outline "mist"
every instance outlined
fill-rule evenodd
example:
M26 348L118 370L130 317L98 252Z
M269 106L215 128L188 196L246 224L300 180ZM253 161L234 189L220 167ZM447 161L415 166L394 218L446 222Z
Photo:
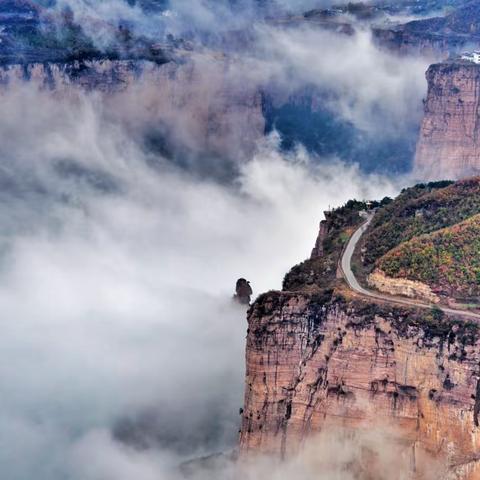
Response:
M426 93L425 70L436 58L420 56L402 56L381 48L373 38L368 24L346 16L354 31L350 35L322 29L313 22L277 22L272 19L287 19L290 14L327 6L329 2L260 2L247 0L236 2L188 2L173 0L162 9L144 14L145 3L129 4L121 0L90 2L83 0L63 0L54 7L60 10L67 7L72 11L74 20L101 50L118 41L115 27L123 23L138 36L152 38L161 44L178 41L191 53L183 52L177 62L192 62L195 66L195 86L190 93L206 106L224 96L234 99L241 91L261 94L263 99L263 114L267 122L268 131L277 129L282 136L282 145L301 143L312 153L324 158L333 155L349 163L359 163L364 170L380 172L393 171L404 173L410 171L423 110L422 100ZM177 109L165 122L170 135L192 124L196 119L188 105L181 110ZM241 152L244 135L243 126L229 152L221 152L222 157L231 156L231 152ZM329 123L336 124L336 135L328 133ZM292 133L288 127L294 121L298 129ZM231 165L221 175L227 175L236 167ZM193 137L181 134L180 143ZM196 162L187 161L189 169L195 168ZM309 122L303 126L301 117L309 117ZM335 140L336 136L346 138L343 144ZM258 124L258 135L264 134Z
M182 460L219 451L227 451L235 446L243 388L246 311L230 302L236 279L242 276L251 280L256 294L280 286L285 271L309 254L323 210L352 198L376 198L395 192L399 186L380 176L365 177L357 168L331 159L327 166L315 164L301 147L287 156L278 149L279 137L273 134L260 143L254 156L242 165L235 183L226 185L209 179L200 180L180 169L152 167L149 155L103 107L98 95L79 92L63 97L27 84L9 88L2 96L5 114L0 120L0 153L2 161L0 304L3 315L0 349L8 360L0 368L2 428L0 458L6 479L55 479L164 478Z
M69 8L75 21L100 50L111 46L117 25L125 23L137 35L165 41L168 34L186 37L192 44L162 77L139 76L133 84L110 92L79 89L69 82L47 87L33 78L2 81L0 129L0 308L3 314L0 347L5 359L0 368L0 420L0 464L7 480L121 480L180 479L182 462L235 449L243 398L246 309L231 302L237 278L249 279L256 294L281 287L283 276L292 266L309 256L324 211L353 199L376 199L391 196L410 183L410 177L367 174L363 166L331 152L323 155L294 138L292 149L283 148L284 135L275 124L265 133L263 102L268 93L277 106L311 95L312 110L325 109L361 133L374 138L409 138L418 126L425 87L424 72L429 59L396 57L380 49L362 27L349 37L307 26L278 27L268 20L272 12L288 15L332 3L282 0L259 9L258 2L187 2L179 0L145 14L145 2L58 0L48 13L57 14ZM221 456L211 470L194 467L193 478L287 478L295 472L303 480L319 478L314 453L332 441L319 437L310 450L281 469L264 458L240 472ZM377 448L386 438L338 436L333 444L343 452L320 479L346 478L345 465L361 457L364 443ZM205 147L205 131L217 126L220 111L227 125L209 144L218 147L214 154ZM172 148L169 153L148 143L152 132ZM246 28L249 33L237 43L231 41L232 31ZM388 466L393 457L387 447L379 463ZM219 45L228 47L225 52L214 49Z

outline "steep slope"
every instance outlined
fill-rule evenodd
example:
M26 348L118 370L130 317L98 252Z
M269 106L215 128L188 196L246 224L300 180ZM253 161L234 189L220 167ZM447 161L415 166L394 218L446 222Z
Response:
M357 265L360 274L370 286L383 292L392 294L396 292L406 296L420 298L429 302L447 302L458 301L469 304L478 302L478 273L480 262L479 245L476 238L480 206L480 178L474 177L453 183L447 182L439 182L419 185L405 190L395 200L377 211L370 227L362 239L361 252L357 252Z
M393 201L377 211L370 228L364 236L363 246L365 250L364 255L364 264L368 267L372 267L379 258L401 243L409 240L416 236L432 232L453 225L474 215L480 213L480 177L474 177L453 183L449 182L437 182L426 184L420 184L414 187L406 189Z

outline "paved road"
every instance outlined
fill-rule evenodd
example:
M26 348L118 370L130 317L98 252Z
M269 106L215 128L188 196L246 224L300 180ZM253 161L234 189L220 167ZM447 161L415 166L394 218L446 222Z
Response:
M361 295L377 299L385 302L410 306L427 309L431 309L434 307L439 308L448 315L456 315L480 320L480 314L475 313L464 310L459 310L421 302L416 300L382 294L362 287L353 273L351 266L352 257L356 247L363 234L368 227L374 217L374 213L369 213L365 221L355 232L351 237L345 249L341 259L341 268L344 277L350 288Z

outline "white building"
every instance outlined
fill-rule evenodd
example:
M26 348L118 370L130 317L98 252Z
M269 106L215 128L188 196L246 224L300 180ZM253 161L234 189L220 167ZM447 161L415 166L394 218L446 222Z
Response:
M461 58L462 60L466 60L472 62L476 64L480 64L480 51L478 50L471 52L466 52L462 53Z

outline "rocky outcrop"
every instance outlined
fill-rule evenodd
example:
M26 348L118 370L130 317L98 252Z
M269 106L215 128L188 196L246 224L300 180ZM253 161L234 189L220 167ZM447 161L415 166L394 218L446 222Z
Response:
M243 455L266 453L288 458L298 452L306 440L318 433L335 432L338 428L358 430L388 429L389 441L411 454L411 471L407 478L426 478L434 460L443 473L433 478L480 479L479 377L480 345L477 326L439 317L434 313L376 305L340 295L271 292L260 297L250 310L246 355L247 366L245 400L239 446ZM393 472L388 478L397 478Z
M243 278L239 278L236 283L236 292L233 297L234 301L241 305L249 305L253 291L250 285L250 282Z
M311 258L321 257L324 252L324 248L323 244L325 239L326 239L329 232L329 226L327 220L322 220L319 225L319 232L313 250L312 248Z
M384 48L401 55L422 55L434 59L440 60L446 58L452 50L460 51L469 40L465 36L449 35L434 35L422 32L409 31L408 24L389 28L372 28L372 36L375 42L379 47Z
M457 178L480 173L480 126L479 117L480 95L480 66L468 62L438 63L428 69L426 76L428 81L428 92L425 104L425 112L418 141L415 159L415 169L420 176L430 179Z
M430 287L422 282L409 280L404 278L394 278L386 276L384 272L379 269L377 269L367 277L368 285L379 291L394 296L403 296L411 298L418 299L431 303L439 303L440 299L435 293L433 293Z

